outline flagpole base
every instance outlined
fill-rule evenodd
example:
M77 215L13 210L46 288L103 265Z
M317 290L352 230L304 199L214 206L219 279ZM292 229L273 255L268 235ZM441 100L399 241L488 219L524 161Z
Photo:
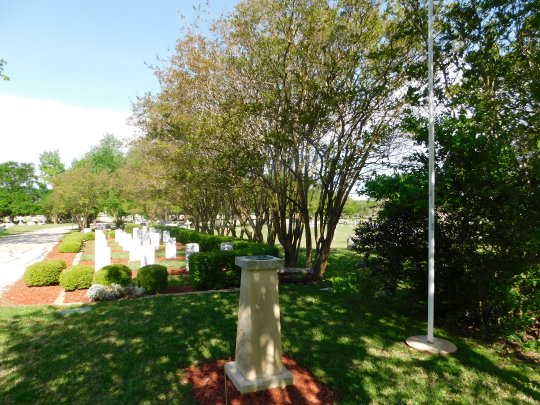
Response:
M408 346L418 350L428 352L434 354L448 355L457 351L456 345L446 340L438 338L434 338L432 343L427 341L427 336L423 335L424 336L413 336L406 339L406 343Z

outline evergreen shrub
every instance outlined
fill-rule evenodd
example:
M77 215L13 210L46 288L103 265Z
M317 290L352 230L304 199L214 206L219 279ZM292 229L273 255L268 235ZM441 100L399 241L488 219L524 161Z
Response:
M131 282L132 278L132 273L130 268L124 265L120 264L115 264L106 266L94 273L92 283L95 284L101 284L106 286L110 286L112 284L118 284L123 286L127 286Z
M159 292L166 292L168 285L168 276L167 267L156 264L151 265L147 265L143 267L138 270L137 279L137 285L144 288L148 294L153 294Z
M24 283L28 286L42 286L58 284L60 274L66 267L66 263L61 260L49 260L32 264L26 268L23 278Z
M94 274L94 269L92 266L84 265L77 265L66 269L60 274L59 281L60 285L67 291L88 288L91 286Z

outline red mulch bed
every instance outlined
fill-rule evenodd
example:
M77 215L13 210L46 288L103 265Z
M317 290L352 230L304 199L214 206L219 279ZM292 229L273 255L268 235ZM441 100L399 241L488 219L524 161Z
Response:
M190 292L194 291L192 286L188 286L187 285L183 286L169 286L167 290L167 293L170 294L174 294Z
M0 305L28 305L51 304L56 300L62 290L62 289L59 285L36 287L29 287L25 285L24 281L21 279L9 286L8 285L0 298Z
M66 304L71 303L88 303L92 302L88 299L87 294L88 289L79 289L81 290L70 291L66 291L64 299L64 303Z
M58 247L60 243L59 241L47 255L44 259L45 260L58 259L64 260L66 263L68 267L72 264L74 259L77 254L78 253L59 253L58 251Z
M231 381L227 377L228 397L228 403L232 405L277 405L288 404L301 405L332 404L336 401L335 394L321 383L307 370L299 365L291 358L283 355L283 365L292 372L295 378L295 385L282 388L275 388L263 391L241 395L234 387ZM201 405L225 405L224 380L224 364L230 360L219 360L199 366L192 366L186 370L186 378L192 385L194 398Z

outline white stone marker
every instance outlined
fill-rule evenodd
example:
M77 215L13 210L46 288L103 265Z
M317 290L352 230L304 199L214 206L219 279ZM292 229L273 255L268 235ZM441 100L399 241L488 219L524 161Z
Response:
M151 245L144 245L146 246L142 246L140 263L141 267L152 264L155 264L155 250L153 246Z
M233 250L233 243L231 242L224 242L220 244L220 250L223 251L229 250Z
M176 258L177 254L176 238L171 238L169 237L165 243L165 258L168 259Z
M277 270L283 267L285 260L270 256L237 256L234 263L242 268L236 343L235 361L226 363L225 370L227 375L241 394L290 385L294 384L294 375L282 365L282 354L280 326L280 314Z
M165 230L164 232L163 230L163 243L166 243L167 241L170 237L170 232Z
M122 236L122 234L125 232L121 229L116 229L115 231L115 235L114 239L118 244Z
M193 253L199 252L199 244L195 243L189 243L185 245L186 267L186 269L189 273L189 256Z
M94 259L95 266L95 272L106 266L111 265L111 248L101 243L96 243L95 248L95 261Z
M129 261L136 261L141 260L141 252L142 250L141 239L135 238L131 240L131 242L129 250Z
M162 235L158 232L151 232L150 235L151 245L155 248L153 249L158 250L160 246L161 236Z
M140 232L139 234L140 228L133 228L132 231L132 235L133 239L140 238Z

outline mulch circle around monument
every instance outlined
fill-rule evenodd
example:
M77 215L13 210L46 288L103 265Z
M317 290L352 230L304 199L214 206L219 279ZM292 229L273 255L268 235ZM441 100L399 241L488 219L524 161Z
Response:
M241 394L236 390L231 381L227 377L227 394L228 404L235 405L282 405L286 404L303 405L333 404L336 400L334 393L327 387L316 379L311 372L302 367L294 360L287 356L283 356L283 364L295 376L295 385L282 388L275 388L254 393ZM195 400L201 405L225 405L224 374L224 365L230 360L220 360L198 366L192 366L185 371L185 381L191 383Z

